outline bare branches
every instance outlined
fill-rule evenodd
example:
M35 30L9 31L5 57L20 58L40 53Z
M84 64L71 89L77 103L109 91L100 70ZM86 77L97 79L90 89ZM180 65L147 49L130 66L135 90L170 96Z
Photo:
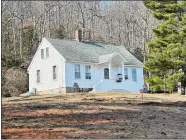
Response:
M66 34L66 39L74 39L74 31L77 27L81 27L89 31L84 33L84 40L88 39L92 41L95 41L120 45L123 45L130 50L134 49L139 48L143 50L146 42L151 40L152 36L151 29L156 26L156 22L150 15L150 11L148 11L141 1L122 1L112 2L110 5L109 2L91 1L54 1L29 1L25 2L17 1L2 1L2 24L3 28L2 37L5 38L9 37L14 39L14 43L6 42L8 40L3 39L3 44L6 44L8 46L16 46L14 48L18 53L17 46L21 47L21 43L20 39L24 39L24 36L19 33L22 29L23 33L25 24L33 27L33 34L38 35L39 41L44 37L48 36L48 37L52 36L52 31L58 29L63 26ZM37 41L36 43L32 37L32 47L37 48ZM12 28L16 28L13 31Z

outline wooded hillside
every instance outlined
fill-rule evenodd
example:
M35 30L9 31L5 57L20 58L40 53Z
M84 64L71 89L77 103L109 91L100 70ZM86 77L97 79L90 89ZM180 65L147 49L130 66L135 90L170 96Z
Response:
M2 4L2 47L3 57L11 53L12 59L27 59L33 55L39 43L43 37L53 37L70 39L74 39L74 30L79 27L84 28L84 40L90 40L99 42L103 42L109 44L113 44L122 45L126 47L131 51L138 48L138 51L146 51L144 46L146 42L150 41L152 37L151 29L157 24L150 14L150 11L144 6L142 2L130 2L126 1L114 2L110 3L108 2L90 1L92 2L84 1L79 2L71 1L45 2L43 1L26 1L28 2L18 1L14 2L10 1L3 1Z
M78 28L83 28L83 39L108 44L124 45L130 52L134 53L142 62L144 59L143 54L149 51L145 47L146 42L152 41L152 28L156 26L157 22L150 14L150 10L145 7L142 2L138 1L131 1L133 2L125 1L112 2L102 1L104 2L96 1L48 1L2 1L2 67L3 79L2 86L6 88L4 76L8 68L19 67L26 69L32 58L40 42L43 37L51 37L63 39L74 39L74 30Z

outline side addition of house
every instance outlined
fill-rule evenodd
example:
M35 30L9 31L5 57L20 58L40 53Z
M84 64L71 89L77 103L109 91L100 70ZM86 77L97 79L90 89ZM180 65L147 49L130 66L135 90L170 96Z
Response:
M63 93L76 92L77 87L80 91L88 92L90 91L95 92L140 92L140 89L143 89L144 82L143 69L143 64L128 51L125 47L121 46L110 45L106 45L98 43L86 41L82 41L80 37L81 32L78 29L75 33L75 40L63 40L48 38L43 38L28 68L29 80L29 90L31 91L34 89L41 93Z

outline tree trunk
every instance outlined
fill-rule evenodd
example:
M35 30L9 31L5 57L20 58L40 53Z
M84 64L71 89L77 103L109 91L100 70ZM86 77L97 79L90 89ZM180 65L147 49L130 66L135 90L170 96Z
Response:
M186 95L186 87L182 87L181 90L181 95Z
M13 41L14 53L15 57L14 55L15 59L17 55L16 52L16 40L15 27L15 22L16 21L12 22L13 34L12 32L13 36Z
M20 57L22 60L23 56L22 51L23 47L22 49L23 39L23 20L21 20L20 34L20 51L19 49L20 53Z
M166 76L164 74L164 93L166 93Z

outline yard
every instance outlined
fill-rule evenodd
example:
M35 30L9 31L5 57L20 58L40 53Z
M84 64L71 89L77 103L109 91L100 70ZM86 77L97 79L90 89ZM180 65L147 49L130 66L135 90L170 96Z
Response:
M100 138L115 138L113 139L126 138L160 138L186 138L186 96L170 94L144 94L144 99L142 104L141 95L117 93L108 93L110 94L102 93L75 93L77 94L55 95L32 96L26 97L20 97L2 98L2 138L18 138L22 139L27 138L93 138L97 139Z

